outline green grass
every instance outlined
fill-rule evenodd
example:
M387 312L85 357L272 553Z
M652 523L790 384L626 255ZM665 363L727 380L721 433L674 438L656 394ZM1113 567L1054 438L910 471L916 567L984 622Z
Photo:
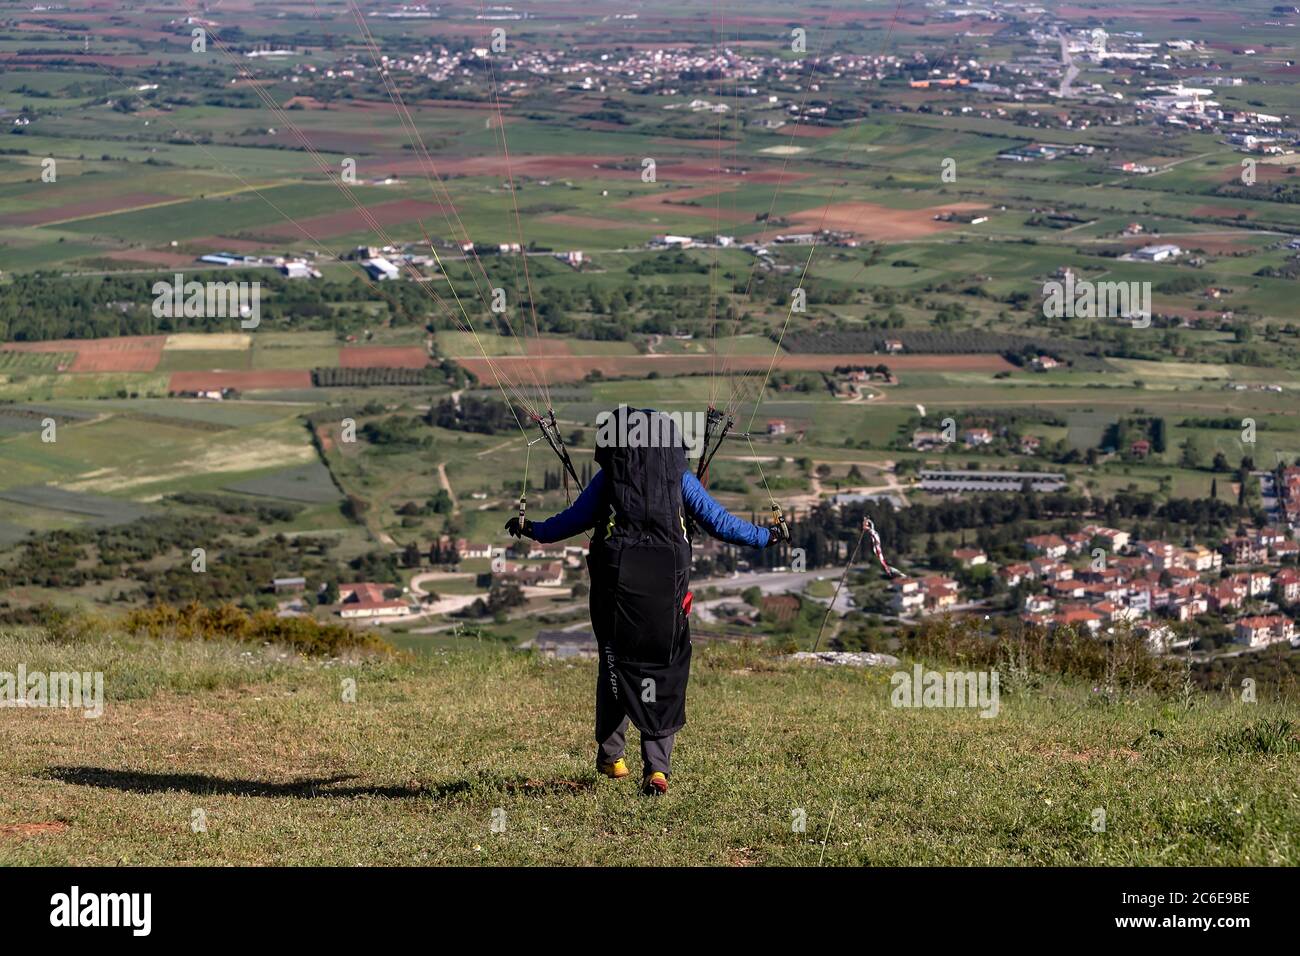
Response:
M3 444L7 467L0 476L0 487L56 482L72 484L72 490L133 496L158 495L181 490L209 490L272 467L306 463L316 460L300 422L284 417L217 432L198 428L183 417L142 421L125 416L111 416L102 420L63 426L57 442L45 443L33 432L9 439Z
M255 478L251 478L229 485L229 490L256 496L261 496L311 504L323 504L336 501L341 497L330 477L328 469L317 460L309 464L285 469L278 469Z
M0 865L306 864L689 865L1296 865L1297 800L1294 710L1198 697L1192 709L1144 696L1120 705L1099 705L1085 687L1055 684L1026 696L1003 695L999 717L982 720L974 711L891 708L889 672L788 666L754 650L699 648L691 687L690 722L679 738L671 794L657 801L638 796L635 782L598 779L592 766L591 715L594 664L552 663L485 643L439 641L440 650L418 659L324 664L218 642L183 644L94 636L64 645L8 633L0 637L0 669L103 671L107 699L101 719L31 708L10 713L0 763L0 815L6 823L62 821L63 833L0 841ZM356 679L356 702L341 700L345 678ZM1106 831L1090 828L1095 808L1106 809ZM194 810L205 813L208 832L191 831ZM793 814L806 812L807 832L792 832ZM492 832L493 813L505 819L505 832Z
M253 353L249 350L223 349L171 349L163 351L157 370L166 372L179 371L234 370L245 370L251 367L251 357Z
M13 375L0 374L0 400L31 401L108 398L120 392L135 393L142 397L166 397L169 375L152 373L88 373L69 375L65 374Z
M56 373L60 367L70 366L75 357L74 352L27 352L0 350L0 373L6 374L19 373Z
M320 367L334 367L338 365L339 357L339 348L335 345L293 347L279 346L263 347L260 340L255 340L254 348L251 353L251 364L254 369L308 369Z

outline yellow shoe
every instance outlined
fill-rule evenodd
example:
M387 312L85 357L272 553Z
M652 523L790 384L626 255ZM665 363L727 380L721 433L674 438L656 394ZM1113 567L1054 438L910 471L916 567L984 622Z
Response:
M598 769L600 773L612 779L620 779L629 775L630 772L623 758L619 758L612 762L599 764Z
M643 793L656 796L666 794L668 790L668 780L666 776L663 772L655 772L645 778L642 788Z

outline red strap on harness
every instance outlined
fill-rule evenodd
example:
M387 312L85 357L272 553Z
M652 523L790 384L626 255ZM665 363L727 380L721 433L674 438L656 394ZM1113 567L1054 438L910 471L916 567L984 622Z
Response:
M689 616L693 603L693 592L688 591L683 599L682 606L685 615Z

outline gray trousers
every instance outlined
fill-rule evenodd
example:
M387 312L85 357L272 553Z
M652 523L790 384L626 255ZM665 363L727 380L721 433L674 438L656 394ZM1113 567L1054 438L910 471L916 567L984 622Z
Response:
M657 771L669 776L671 755L676 735L653 738L642 734L640 746L645 776ZM602 736L602 728L598 718L597 724L598 764L607 764L616 760L624 755L626 743L626 730L630 720L624 714L615 729Z
M595 738L598 745L597 764L607 764L624 756L629 719L611 686L602 654L597 680L595 708ZM641 733L640 747L645 777L656 771L670 775L670 759L675 740L675 733L659 737L651 737Z

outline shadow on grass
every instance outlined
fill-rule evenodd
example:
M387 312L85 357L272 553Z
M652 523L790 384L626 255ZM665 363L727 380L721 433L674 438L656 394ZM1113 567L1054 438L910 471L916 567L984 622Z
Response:
M336 786L356 779L355 775L344 775L279 782L226 778L204 774L121 770L99 767L48 767L45 775L60 782L142 794L177 792L206 795L309 799L349 799L367 797L390 799L445 799L476 790L503 790L512 794L537 795L578 792L593 789L594 781L481 778L450 781L430 786Z

